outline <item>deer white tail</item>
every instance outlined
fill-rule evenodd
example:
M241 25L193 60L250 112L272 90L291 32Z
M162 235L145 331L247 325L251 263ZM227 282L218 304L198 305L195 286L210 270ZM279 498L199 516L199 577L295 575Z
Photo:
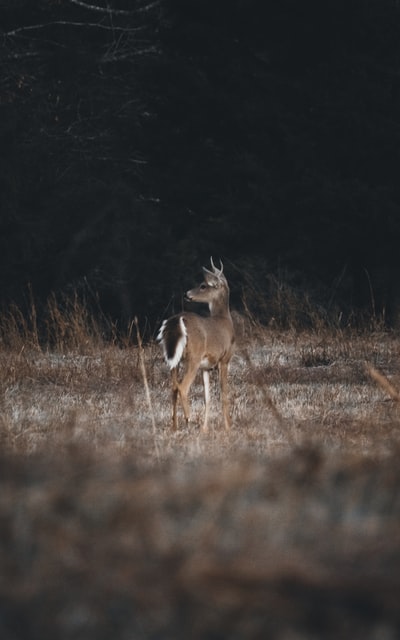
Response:
M162 322L157 338L157 340L161 343L163 350L165 361L171 370L177 367L182 358L187 342L187 331L183 316L174 316Z

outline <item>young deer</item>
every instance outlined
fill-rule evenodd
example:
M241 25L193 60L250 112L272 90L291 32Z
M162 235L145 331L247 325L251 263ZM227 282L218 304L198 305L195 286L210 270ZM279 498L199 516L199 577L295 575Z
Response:
M177 411L178 395L180 397L187 424L190 418L190 409L188 399L189 390L200 368L202 372L204 391L205 411L202 429L207 432L208 426L209 402L210 397L209 386L209 371L218 367L220 380L223 413L225 428L230 429L227 381L228 365L232 355L235 338L232 320L229 308L229 287L223 272L222 262L219 270L215 267L211 257L212 272L203 266L204 280L198 287L188 291L185 296L188 301L208 303L210 314L207 318L194 313L184 312L171 317L163 322L157 338L162 345L166 362L171 370L173 407L172 428L177 429ZM186 360L186 370L182 380L178 381L178 365L182 360Z

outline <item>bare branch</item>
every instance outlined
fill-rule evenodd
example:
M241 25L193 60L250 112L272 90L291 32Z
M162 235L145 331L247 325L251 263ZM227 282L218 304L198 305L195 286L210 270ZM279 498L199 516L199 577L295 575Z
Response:
M143 7L139 7L134 10L129 11L127 10L106 8L84 2L83 0L67 0L71 3L91 11L115 15L132 15L139 12L145 12L150 10L154 8L160 4L160 0L157 0L153 2L150 2Z
M16 60L28 58L38 57L41 55L37 52L31 52L27 51L29 52L19 53L11 53L1 57L0 62L0 64L14 60Z
M160 5L160 0L156 0L155 2L151 2L148 4L135 10L135 13L149 11L154 8L158 5Z
M88 10L103 13L117 15L132 15L133 11L121 10L102 7L95 5L89 4L81 0L67 0L72 4L79 6Z
M101 61L104 63L116 62L122 60L126 60L133 57L141 56L158 54L159 50L154 46L147 46L149 47L138 48L138 47L132 50L127 50L126 53L117 51L118 49L114 52L107 52L103 57L102 55Z
M20 27L5 33L4 35L8 37L14 36L27 31L37 30L56 25L89 28L97 28L110 31L132 32L137 32L142 30L146 27L121 27L105 25L100 23L74 22L68 21L53 21L51 22Z

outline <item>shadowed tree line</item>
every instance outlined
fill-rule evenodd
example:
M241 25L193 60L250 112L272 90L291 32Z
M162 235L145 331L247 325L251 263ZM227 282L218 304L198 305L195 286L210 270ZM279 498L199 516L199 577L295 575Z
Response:
M179 294L194 278L209 255L222 256L234 284L233 297L236 304L249 281L265 303L254 310L268 322L268 301L274 292L270 282L283 282L299 295L308 294L324 308L367 309L378 315L385 310L391 323L396 321L398 301L400 202L399 168L400 164L400 8L394 0L279 1L121 0L1 0L0 159L0 283L3 306L13 300L23 305L29 283L40 301L53 292L79 292L112 316L126 320L134 314L147 315L152 322L181 305Z

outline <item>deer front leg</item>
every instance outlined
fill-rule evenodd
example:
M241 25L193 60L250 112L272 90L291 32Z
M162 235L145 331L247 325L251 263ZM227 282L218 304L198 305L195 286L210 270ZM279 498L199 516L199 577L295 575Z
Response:
M223 411L224 425L226 430L229 430L231 426L231 422L229 414L229 409L228 386L228 364L219 362L219 370L221 391L222 411Z
M204 392L204 397L205 407L204 418L203 422L202 431L206 433L208 430L208 422L209 408L210 392L209 375L209 371L204 369L202 372Z

